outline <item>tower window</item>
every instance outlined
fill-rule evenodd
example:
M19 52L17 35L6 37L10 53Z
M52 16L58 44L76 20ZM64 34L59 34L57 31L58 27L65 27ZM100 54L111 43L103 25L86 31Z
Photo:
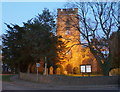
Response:
M66 25L69 26L70 24L70 20L68 18L66 21Z
M70 30L70 27L66 27L66 30Z

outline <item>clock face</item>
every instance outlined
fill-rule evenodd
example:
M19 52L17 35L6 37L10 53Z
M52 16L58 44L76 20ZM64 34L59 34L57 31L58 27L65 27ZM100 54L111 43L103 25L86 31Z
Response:
M68 30L64 33L67 35L71 34L70 33L70 31Z

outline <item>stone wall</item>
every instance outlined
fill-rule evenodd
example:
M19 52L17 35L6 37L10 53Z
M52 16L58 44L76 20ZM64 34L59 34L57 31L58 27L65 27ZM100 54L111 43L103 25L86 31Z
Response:
M35 74L20 73L20 79L24 79L25 80L37 82L44 83L51 83L55 84L70 85L106 85L110 84L108 85L114 84L118 84L119 80L118 81L118 76L95 76L91 77L93 76L89 77L74 77L70 76L58 75L38 75L38 81L37 80L37 75Z

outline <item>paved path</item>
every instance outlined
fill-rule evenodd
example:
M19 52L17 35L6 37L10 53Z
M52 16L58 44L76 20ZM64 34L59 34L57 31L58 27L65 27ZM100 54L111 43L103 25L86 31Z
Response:
M71 85L58 85L57 83L57 85L50 83L52 84L48 84L38 83L32 82L18 79L18 76L15 76L11 78L12 82L3 82L2 85L2 89L5 90L118 90L118 86L116 85L88 85L86 86L87 85L84 86L79 85L81 86L78 85L77 86L75 85L76 86Z

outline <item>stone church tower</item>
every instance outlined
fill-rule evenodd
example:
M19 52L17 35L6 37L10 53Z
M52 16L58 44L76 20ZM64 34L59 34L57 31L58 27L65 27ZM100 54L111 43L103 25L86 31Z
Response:
M92 64L94 60L94 63L92 66L93 72L97 72L99 70L95 67L99 66L97 65L97 61L96 63L94 58L93 60L92 56L91 57L87 57L90 52L89 51L86 47L86 49L81 46L80 43L80 33L78 29L79 27L79 26L78 9L76 8L72 9L70 8L68 9L58 9L57 22L57 33L56 33L59 38L59 40L63 42L66 46L67 49L62 52L64 55L62 56L61 53L58 53L60 58L61 57L62 57L64 58L57 63L57 64L60 68L62 70L61 73L62 74L65 72L63 71L67 71L67 73L74 73L74 71L75 69L80 70L80 65L85 64ZM86 63L86 59L84 58L86 58L91 61L88 62L90 63ZM87 54L84 53L87 52ZM92 58L92 60L90 60L91 58ZM79 70L78 72L80 72Z
M63 70L65 70L69 72L70 73L74 72L73 71L74 66L75 67L79 67L80 63L81 65L80 58L80 50L81 46L78 44L80 44L79 40L80 42L80 32L79 32L77 27L79 26L78 11L78 9L76 8L72 9L58 9L57 25L57 36L60 36L60 40L65 44L66 44L66 46L67 50L64 52L62 52L66 55L64 55L64 59L60 62L62 62L61 68L62 66Z

